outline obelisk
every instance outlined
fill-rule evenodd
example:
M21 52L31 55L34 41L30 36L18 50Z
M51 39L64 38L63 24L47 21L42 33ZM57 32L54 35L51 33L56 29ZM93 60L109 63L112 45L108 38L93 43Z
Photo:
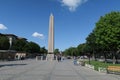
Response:
M49 20L49 31L48 44L48 52L47 59L49 60L53 60L54 58L54 17L52 13L51 14Z

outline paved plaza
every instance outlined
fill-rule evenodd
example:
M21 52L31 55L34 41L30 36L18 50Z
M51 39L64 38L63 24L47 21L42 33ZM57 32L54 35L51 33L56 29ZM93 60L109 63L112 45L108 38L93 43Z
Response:
M21 61L16 61L4 62L0 62L0 80L120 80L120 75L118 75L102 73L92 70L82 66L77 66L73 65L72 61L70 60L64 60L63 62L51 61L42 61L38 60L40 61L32 60L25 60Z

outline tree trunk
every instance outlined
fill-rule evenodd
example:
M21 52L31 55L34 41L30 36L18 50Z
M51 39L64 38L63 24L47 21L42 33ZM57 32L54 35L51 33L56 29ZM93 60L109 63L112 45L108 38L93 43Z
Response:
M116 64L116 61L115 52L112 52L113 56L113 64Z
M92 59L93 60L95 60L95 54L93 50Z
M93 50L92 59L96 61L97 61L94 49Z
M115 56L113 56L113 64L115 64L116 63Z
M90 53L88 53L89 63L90 64L91 64L90 61Z
M104 55L104 60L105 64L107 61L106 57L106 53L104 52L103 51Z
M120 63L118 62L119 54L120 50L119 49L116 53L115 58L116 56L116 63Z
M118 55L115 56L116 62L117 65L118 63Z

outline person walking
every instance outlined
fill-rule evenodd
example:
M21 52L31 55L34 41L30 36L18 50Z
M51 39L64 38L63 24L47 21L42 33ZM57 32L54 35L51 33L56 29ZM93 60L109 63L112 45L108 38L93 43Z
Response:
M58 62L62 61L61 60L61 58L60 53L57 57Z
M77 65L77 58L75 56L73 61L74 65Z

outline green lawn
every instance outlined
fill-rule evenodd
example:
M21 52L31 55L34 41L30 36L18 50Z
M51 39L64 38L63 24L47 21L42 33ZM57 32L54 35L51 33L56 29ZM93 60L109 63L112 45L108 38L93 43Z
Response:
M94 65L95 66L95 70L98 70L98 67L108 68L106 67L110 66L120 66L120 64L117 64L107 63L96 61L90 61L91 65ZM87 64L90 62L86 61Z

